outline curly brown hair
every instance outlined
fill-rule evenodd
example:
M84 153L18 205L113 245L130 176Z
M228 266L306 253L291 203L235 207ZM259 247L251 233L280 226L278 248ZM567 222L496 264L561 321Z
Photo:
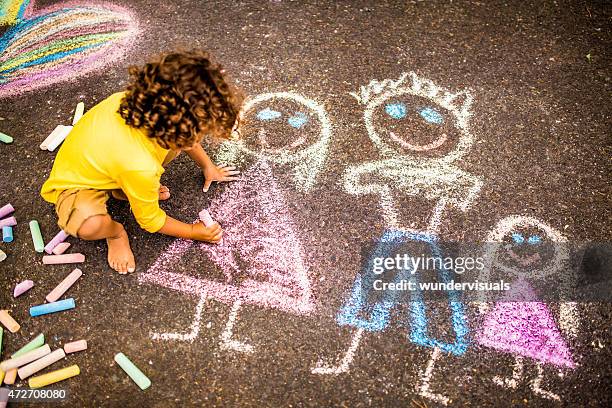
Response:
M133 82L129 85L118 111L128 125L138 128L144 128L150 137L156 140L162 147L178 149L191 146L207 135L225 139L230 138L232 129L237 119L242 97L227 83L221 66L213 61L208 53L201 51L189 51L185 52L173 52L162 55L158 60L148 63L141 67L132 66L128 69Z

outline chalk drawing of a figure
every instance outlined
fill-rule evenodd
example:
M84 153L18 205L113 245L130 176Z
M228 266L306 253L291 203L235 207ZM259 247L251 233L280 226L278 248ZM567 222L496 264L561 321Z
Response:
M137 21L128 10L109 4L98 3L94 4L59 4L40 10L35 10L34 1L26 0L0 0L0 26L7 25L12 26L0 36L0 97L18 94L54 83L79 76L113 62L124 55L128 46L138 33Z
M289 212L284 195L273 175L272 164L293 165L292 178L299 190L307 192L312 188L323 164L331 131L330 123L323 106L298 94L286 92L260 95L247 101L240 116L245 125L241 127L242 138L224 146L217 160L235 164L250 155L256 160L249 168L243 170L241 180L230 184L221 195L213 200L208 210L224 229L224 236L221 243L213 245L178 239L170 247L139 280L149 282L187 293L199 299L191 327L188 333L152 333L153 339L193 341L199 334L202 311L207 300L211 299L232 305L228 321L221 335L221 348L252 353L253 346L233 338L234 328L240 308L245 304L268 307L299 315L310 314L314 308L307 265L296 227ZM198 257L207 256L222 273L223 277L214 277L195 271L188 265L180 265L188 250L195 250Z
M489 281L494 273L498 277L514 280L508 293L491 308L485 306L482 311L486 311L482 326L476 331L475 342L484 346L515 355L516 362L511 378L494 377L494 383L515 389L523 376L524 358L529 357L536 362L537 376L529 383L533 392L545 398L559 400L559 396L541 388L544 364L572 369L576 366L569 348L561 333L573 338L577 334L578 320L575 303L566 301L567 293L560 293L559 327L547 305L540 300L532 284L552 281L553 285L546 284L547 291L570 288L574 274L570 271L567 241L559 232L536 218L521 216L510 216L501 220L488 235L486 243L485 267L481 274L480 281Z
M361 87L360 93L352 95L365 106L364 119L368 135L378 149L382 159L349 167L344 176L344 187L348 193L358 195L374 195L378 197L383 216L388 228L371 257L386 256L380 250L388 251L407 241L419 241L428 245L432 254L438 253L438 230L448 208L466 211L479 193L482 185L481 179L460 169L456 164L471 148L473 140L468 124L472 97L468 91L452 93L411 72L402 74L397 80L372 81L368 86ZM399 301L398 297L388 298L374 306L369 319L357 318L357 313L363 313L369 286L363 282L372 279L371 259L362 274L357 277L351 295L337 316L338 324L356 327L351 344L338 366L327 366L320 361L312 373L325 374L339 374L347 371L357 349L364 331L378 331L387 327L389 311ZM421 301L411 302L411 331L410 340L420 345L433 348L432 357L425 371L421 393L444 403L446 398L429 393L429 382L436 360L442 351L459 355L464 353L467 346L467 328L463 306L457 293L449 292L448 300L452 315L452 327L455 333L455 343L449 343L437 340L428 335L425 303ZM400 219L399 199L407 196L423 198L434 204L425 226L413 228L413 220ZM438 270L439 280L448 282L450 271Z

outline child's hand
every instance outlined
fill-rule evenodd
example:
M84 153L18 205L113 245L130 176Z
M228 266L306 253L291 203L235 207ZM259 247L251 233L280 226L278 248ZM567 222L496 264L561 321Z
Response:
M222 229L218 223L216 222L209 227L204 226L203 222L198 222L192 226L191 238L195 240L208 242L213 243L217 243L221 240L222 236Z
M225 182L234 181L240 179L237 177L231 177L241 173L233 166L229 166L219 167L213 164L213 165L206 167L203 171L205 181L203 189L203 192L207 192L209 188L213 181L221 182Z

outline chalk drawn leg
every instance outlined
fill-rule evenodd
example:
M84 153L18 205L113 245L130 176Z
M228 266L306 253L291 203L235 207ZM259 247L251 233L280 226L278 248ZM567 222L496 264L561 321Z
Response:
M541 384L543 379L543 369L541 363L537 363L536 365L538 373L536 378L531 381L531 389L535 394L545 398L560 401L560 397L556 394L541 388Z
M323 363L321 359L317 362L317 366L310 371L314 374L319 374L336 375L348 372L349 367L353 360L356 352L359 346L364 330L363 328L359 328L354 334L350 346L341 361L339 365L335 366L330 366Z
M239 311L241 306L241 301L237 299L232 306L228 320L224 330L221 335L221 340L220 345L222 349L229 350L233 350L246 353L251 353L254 351L254 347L252 345L235 340L232 339L233 335L233 330L237 317Z
M434 348L430 359L428 363L424 372L421 377L421 384L418 390L419 395L437 402L443 405L447 405L449 401L448 398L440 394L435 394L430 391L430 383L435 365L436 360L437 360L442 352L438 347Z
M158 333L152 332L150 337L154 340L177 340L184 341L193 342L198 335L200 330L200 326L201 316L204 304L206 300L206 296L202 294L196 307L194 318L192 323L190 327L190 333Z
M503 378L498 376L493 377L493 382L498 385L514 389L516 389L521 378L523 374L523 358L516 356L515 359L515 364L513 369L512 378Z

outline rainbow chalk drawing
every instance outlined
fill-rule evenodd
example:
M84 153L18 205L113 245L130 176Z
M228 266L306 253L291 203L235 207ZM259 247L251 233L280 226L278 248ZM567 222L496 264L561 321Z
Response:
M189 333L152 333L152 339L192 341L198 336L204 303L209 299L232 305L227 324L221 336L221 348L251 353L254 346L232 339L240 307L250 304L300 315L309 314L314 309L308 272L296 228L288 211L283 195L272 176L271 170L265 161L259 161L245 172L243 180L232 183L219 197L212 201L208 210L224 227L224 237L220 244L197 243L189 240L177 239L148 271L138 277L140 283L152 283L183 292L199 299ZM201 274L191 275L175 272L183 267L181 263L188 250L195 250L197 255L206 256L221 270L223 277L217 279Z
M366 86L362 86L359 93L351 93L364 107L364 123L369 136L382 157L378 160L349 167L344 175L344 188L349 194L378 196L383 218L388 228L381 239L422 241L430 245L432 252L437 252L438 230L448 208L453 207L465 213L478 195L483 183L481 179L460 169L454 164L469 151L474 140L468 125L473 98L468 90L453 93L441 88L430 81L412 73L404 73L396 80L372 81ZM445 343L427 336L428 322L424 300L411 301L411 342L434 349L417 389L420 394L444 405L448 403L448 398L430 391L429 386L436 360L443 350L457 356L463 354L467 347L467 324L463 306L457 294L451 291L448 304L452 313L452 324L455 335L455 343ZM330 366L319 361L312 373L337 375L348 371L365 330L372 331L381 330L388 325L387 317L397 300L387 300L375 305L370 321L361 321L354 318L364 303L361 282L362 277L367 278L367 272L357 277L351 295L337 317L338 323L356 327L349 348L337 366ZM399 196L423 197L435 204L425 228L406 228L399 218ZM407 127L401 132L390 125L380 126L380 119L389 120L396 126L403 125ZM437 271L442 282L449 280L449 271ZM407 98L412 100L407 104L401 101Z
M138 31L136 20L128 10L109 4L82 4L64 3L41 10L35 11L34 1L4 0L0 6L0 25L8 25L12 26L0 37L0 97L19 94L85 74L114 62L123 56L129 43L132 42Z
M242 138L235 140L224 142L216 158L220 162L231 164L241 160L241 156L248 155L278 165L288 165L293 167L293 178L299 191L308 192L315 185L317 175L321 172L328 153L328 147L331 137L332 127L324 107L315 101L296 93L287 92L261 94L246 101L241 112L241 118L254 113L254 119L250 122L260 124L254 139ZM292 134L286 138L292 144L280 146L271 146L269 140L271 132L266 131L266 126L272 122L282 121L286 122L286 130ZM288 102L298 105L302 111L294 112L283 112L271 109L270 105L281 102Z
M527 280L538 280L554 274L556 280L562 287L569 288L574 278L569 265L569 253L566 239L556 230L536 218L523 216L509 216L499 221L495 228L487 235L486 263L479 280L490 279L492 273L497 272L517 279L503 299L492 307L486 302L480 302L481 310L485 315L482 325L476 332L475 341L484 346L515 355L516 360L511 378L494 377L493 381L499 385L516 389L523 375L523 359L527 357L536 361L537 375L530 383L532 391L542 397L559 401L560 397L552 392L542 389L543 371L542 364L548 364L562 368L574 369L576 365L569 348L561 334L561 330L569 337L576 337L579 320L575 302L560 302L559 319L560 331L547 305L538 300L538 295ZM545 243L551 244L554 252L550 259L539 256L538 248ZM538 231L527 239L523 236L525 230ZM518 248L527 246L528 252L520 252Z

